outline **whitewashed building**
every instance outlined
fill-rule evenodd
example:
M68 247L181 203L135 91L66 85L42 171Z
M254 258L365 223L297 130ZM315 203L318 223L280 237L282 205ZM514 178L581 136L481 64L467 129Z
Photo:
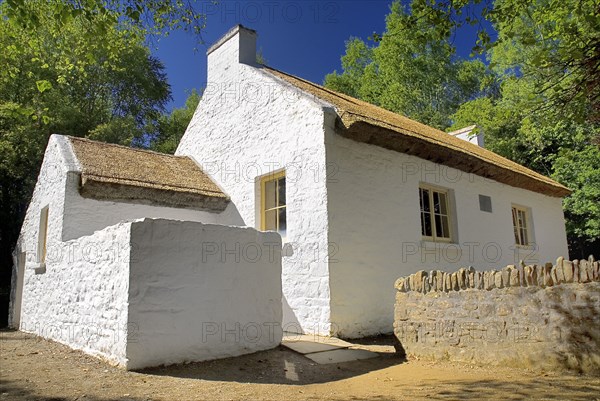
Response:
M260 229L279 229L285 242L283 262L284 329L357 337L391 331L394 296L392 285L396 278L423 269L450 269L472 265L481 268L499 267L525 260L529 263L553 260L568 253L561 198L570 192L560 184L470 142L256 62L256 32L237 25L208 50L208 83L205 93L176 153L194 158L231 199L242 224ZM285 184L284 197L275 198L271 191Z
M278 234L245 227L229 226L231 201L189 157L167 155L76 138L53 135L48 144L41 170L14 255L13 281L9 319L12 326L71 346L128 369L233 356L276 347L281 341L281 240Z
M104 357L129 367L212 358L269 348L281 339L281 331L357 337L392 332L395 280L421 269L453 269L471 265L484 269L520 263L542 263L568 254L561 200L570 191L558 183L467 141L256 62L256 32L237 25L208 50L208 86L174 157L73 138L52 136L15 255L11 317L13 325ZM100 333L84 341L42 328L56 322L73 323L74 331L93 323ZM103 258L50 256L51 244L60 244L59 249L84 248L88 242L94 242ZM248 342L218 341L220 323L239 326ZM118 341L112 333L134 322L137 342ZM257 331L253 321L262 328L261 340L252 342Z

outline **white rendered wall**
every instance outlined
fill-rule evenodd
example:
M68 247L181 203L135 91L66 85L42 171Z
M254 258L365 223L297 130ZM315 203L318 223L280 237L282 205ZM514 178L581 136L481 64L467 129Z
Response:
M90 234L96 231L123 221L130 221L141 218L162 218L186 221L193 221L209 223L219 223L229 211L225 210L222 214L191 209L164 207L135 203L130 203L91 199L82 197L78 192L79 178L73 174L67 181L64 216L63 239L66 240ZM231 204L227 208L235 208Z
M129 293L130 342L127 348L128 370L151 366L229 357L273 348L279 345L282 336L281 323L282 312L281 297L281 239L276 233L263 233L251 228L222 226L180 221L147 219L132 223L131 240L133 244Z
M327 160L336 166L336 173L328 183L329 237L338 247L329 264L332 303L331 313L334 330L341 336L356 337L392 331L394 295L393 284L397 278L421 270L440 269L450 271L471 265L478 269L501 268L509 264L518 264L522 258L527 263L542 263L555 260L559 256L568 257L568 252L561 199L505 185L412 156L353 141L331 133L327 137ZM422 242L418 190L420 182L450 189L456 213L454 244ZM536 251L515 247L511 213L511 203L531 208L532 220L535 235L534 240L540 247ZM493 213L481 212L479 206L479 194L491 196Z
M286 169L288 233L283 243L289 243L294 255L283 257L284 328L289 331L302 331L329 334L329 314L328 229L325 170L324 124L329 124L330 117L323 111L323 105L257 67L238 63L238 41L232 39L223 44L208 56L208 83L201 102L175 154L192 156L232 199L244 224L253 227L260 227L259 215L258 178L274 171Z
M222 214L93 200L82 198L77 191L79 166L67 137L52 135L49 141L32 199L25 217L15 254L9 323L13 327L61 342L121 365L125 364L125 342L127 318L127 305L129 242L128 226L119 222L140 217L167 217L178 219L216 221L219 216L235 225L237 213L232 205ZM49 210L46 266L40 265L38 258L38 235L41 209L47 206ZM21 266L25 271L18 271Z
M68 172L78 168L66 137L52 135L48 144L34 193L26 214L15 253L17 258L14 268L24 267L24 272L14 272L13 277L23 279L23 283L13 282L12 287L16 289L22 284L22 293L15 291L11 300L11 325L21 329L65 344L103 358L116 364L125 364L127 325L127 304L129 245L129 226L125 224L105 229L90 236L66 242L62 242L63 202ZM45 206L49 207L46 266L39 264L37 249L40 213ZM20 305L20 321L14 321L14 311L18 309Z

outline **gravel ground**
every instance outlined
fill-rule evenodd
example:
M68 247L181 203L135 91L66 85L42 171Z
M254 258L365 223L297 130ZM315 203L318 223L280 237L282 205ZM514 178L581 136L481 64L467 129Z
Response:
M326 400L468 400L483 399L506 400L600 400L600 378L529 371L502 367L483 367L445 362L433 362L400 358L394 353L393 342L389 336L363 340L360 347L380 353L380 358L339 364L318 365L299 354L282 347L268 351L230 359L149 369L141 372L127 372L57 343L19 332L3 331L0 335L0 401L9 400L122 400Z

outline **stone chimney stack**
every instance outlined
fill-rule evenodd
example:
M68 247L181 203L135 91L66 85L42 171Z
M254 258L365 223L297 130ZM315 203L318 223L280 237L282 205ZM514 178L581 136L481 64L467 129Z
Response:
M207 52L207 64L208 82L221 82L235 79L237 68L239 64L246 64L252 66L256 66L256 43L257 35L256 31L247 28L241 25L236 25L231 29L209 48Z
M470 142L483 148L485 147L484 138L481 128L478 129L478 135L473 134L473 131L477 128L477 125L472 125L453 132L449 132L449 134L466 141Z

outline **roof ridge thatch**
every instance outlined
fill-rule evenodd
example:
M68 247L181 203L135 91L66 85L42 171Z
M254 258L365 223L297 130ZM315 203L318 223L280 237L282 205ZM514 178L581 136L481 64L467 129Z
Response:
M136 151L150 153L155 154L161 156L177 158L187 158L188 156L177 155L155 151L153 150L135 147L107 142L94 140L88 138L71 136L69 134L64 136L70 140L74 140L83 141L103 146L117 147L132 151Z
M553 196L565 196L571 192L561 184L547 177L482 147L456 137L438 129L364 101L332 90L302 78L283 72L271 67L262 67L273 76L321 100L333 105L337 111L344 128L340 134L355 140L406 153L488 178L510 185L543 193ZM447 151L454 152L456 157L464 156L466 160L452 160ZM418 148L429 145L429 153ZM381 129L390 131L382 133ZM365 125L371 126L370 131ZM404 138L397 136L401 134Z

